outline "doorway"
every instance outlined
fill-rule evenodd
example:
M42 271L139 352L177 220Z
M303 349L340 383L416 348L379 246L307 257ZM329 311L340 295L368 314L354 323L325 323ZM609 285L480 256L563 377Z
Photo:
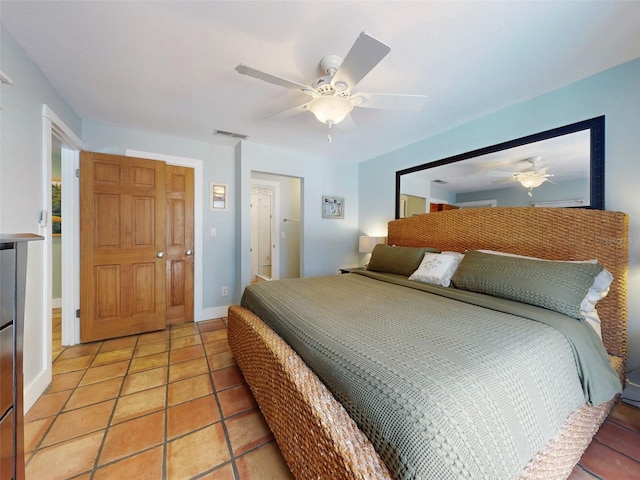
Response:
M302 178L252 171L251 176L251 212L250 247L251 253L250 272L250 282L267 281L283 278L297 278L301 276L301 251L302 219L301 214Z
M48 135L50 140L46 146L47 167L45 171L45 191L49 194L45 199L44 212L48 212L48 221L40 224L46 229L46 235L49 239L47 268L49 279L47 294L48 311L55 307L60 320L60 326L55 333L60 335L60 346L71 346L79 341L79 325L76 313L79 306L79 235L77 219L79 215L79 184L78 180L79 152L85 147L82 143L64 123L45 105L43 109L44 127L44 135ZM59 189L59 198L55 200L54 189L56 183Z
M270 185L262 183L252 183L251 191L251 282L268 281L279 278L279 252L274 239L278 237L277 224L274 220L274 209L277 203L276 192L280 187L276 185Z
M52 245L51 256L51 279L52 327L52 361L62 352L62 324L61 320L62 298L62 237L61 222L62 214L61 209L62 203L62 141L52 134L51 143L51 210L49 219L52 233L51 238Z
M77 136L45 103L42 107L42 204L39 221L39 233L45 238L40 266L43 273L41 280L41 312L39 325L25 341L25 353L31 357L32 364L41 366L31 383L24 385L24 408L27 412L50 383L52 378L52 331L54 298L52 285L53 279L52 269L54 248L51 217L52 207L52 164L54 139L60 143L61 170L60 175L64 188L61 215L65 220L65 234L61 239L61 289L62 300L61 341L62 345L76 344L74 323L75 311L78 307L76 290L79 276L79 262L75 229L77 225L74 221L74 213L78 208L79 196L75 180L75 171L78 167L80 150L84 149L84 144Z

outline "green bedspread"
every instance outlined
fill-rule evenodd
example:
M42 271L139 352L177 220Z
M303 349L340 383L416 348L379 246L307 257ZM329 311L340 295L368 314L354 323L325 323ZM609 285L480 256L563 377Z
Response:
M334 394L369 439L397 479L514 479L535 453L556 433L568 414L586 402L600 403L620 392L620 384L595 333L586 323L537 307L449 288L417 284L395 275L366 273L263 282L246 287L241 304L258 315L291 345Z

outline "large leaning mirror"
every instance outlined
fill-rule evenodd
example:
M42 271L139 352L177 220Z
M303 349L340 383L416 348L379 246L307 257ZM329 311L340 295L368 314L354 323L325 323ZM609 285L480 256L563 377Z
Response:
M455 208L472 208L498 206L526 206L604 208L604 116L602 116L505 142L396 172L396 218Z

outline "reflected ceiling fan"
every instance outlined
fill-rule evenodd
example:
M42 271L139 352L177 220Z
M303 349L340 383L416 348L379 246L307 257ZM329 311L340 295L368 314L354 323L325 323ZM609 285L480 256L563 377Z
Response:
M523 170L515 172L511 171L487 171L485 175L506 177L505 181L516 181L529 190L528 194L532 197L532 189L541 186L545 181L556 185L548 178L555 176L546 172L548 167L544 167L539 164L541 157L537 156L523 159L517 163L527 162L531 165Z
M239 73L308 95L312 98L303 104L294 106L269 118L283 118L307 111L312 112L319 121L331 126L342 122L355 107L412 111L418 111L424 106L426 95L412 95L354 92L356 86L390 51L390 47L362 31L344 59L337 55L325 55L320 61L320 68L323 74L309 85L300 83L277 76L240 64L234 69Z

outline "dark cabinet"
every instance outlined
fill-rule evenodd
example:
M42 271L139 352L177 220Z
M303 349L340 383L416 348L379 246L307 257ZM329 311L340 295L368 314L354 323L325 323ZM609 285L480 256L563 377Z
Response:
M26 266L28 242L32 240L41 240L42 237L31 234L0 234L0 480L24 480L24 458L23 411L23 382L22 363L23 341L24 299L26 276Z

